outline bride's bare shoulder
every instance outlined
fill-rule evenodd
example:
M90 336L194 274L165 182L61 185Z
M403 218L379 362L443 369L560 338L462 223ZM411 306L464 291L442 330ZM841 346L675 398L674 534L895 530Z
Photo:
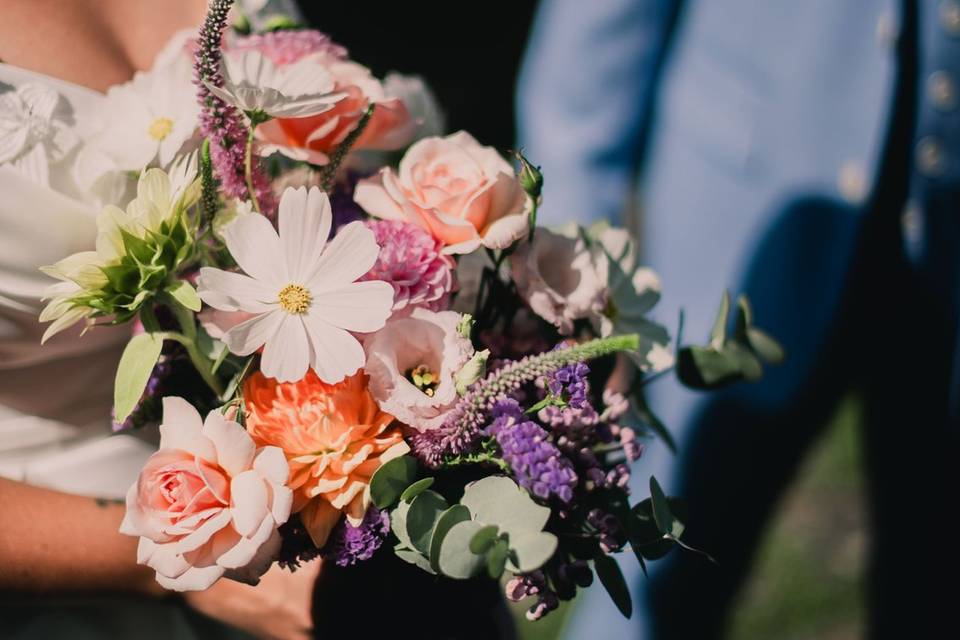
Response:
M100 0L0 0L0 61L99 90L129 79L135 70L149 68L155 56L164 46L172 34L181 29L200 24L206 4L204 0Z

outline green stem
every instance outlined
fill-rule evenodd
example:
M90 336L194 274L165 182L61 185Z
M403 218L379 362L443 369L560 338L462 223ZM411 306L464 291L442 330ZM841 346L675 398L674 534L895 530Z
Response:
M197 335L196 326L193 314L187 309L174 300L169 300L167 304L176 317L182 333L170 332L164 332L164 338L174 340L183 345L194 367L204 381L218 397L222 396L224 389L222 383L213 371L213 362L200 351L196 341Z
M257 213L262 213L254 187L252 166L253 158L253 146L254 134L257 123L255 119L252 119L247 137L245 148L245 158L244 167L245 179L248 191L249 198L253 205L254 209Z

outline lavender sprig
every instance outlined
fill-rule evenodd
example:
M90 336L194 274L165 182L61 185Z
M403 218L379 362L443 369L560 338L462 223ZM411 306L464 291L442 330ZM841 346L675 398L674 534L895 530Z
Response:
M454 456L469 452L483 435L483 428L487 424L490 413L497 401L519 390L522 385L546 376L567 365L593 359L621 351L635 350L639 348L639 337L636 333L623 336L602 338L524 358L507 364L471 386L438 429L415 434L412 439L414 453L428 466L434 468L440 466L446 456Z
M229 12L234 0L211 0L198 36L198 45L194 62L194 81L197 86L197 97L201 108L200 125L201 134L210 141L210 158L223 190L228 196L243 199L255 199L265 211L272 210L273 199L265 176L256 166L251 173L251 182L255 193L251 193L247 185L245 147L249 132L239 111L210 92L206 84L222 87L224 83L221 67L222 55L221 46Z

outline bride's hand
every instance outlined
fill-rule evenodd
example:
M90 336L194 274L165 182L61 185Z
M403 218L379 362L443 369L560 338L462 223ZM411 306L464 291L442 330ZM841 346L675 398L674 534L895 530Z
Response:
M251 586L224 578L205 591L189 592L184 594L186 602L197 611L263 639L276 640L306 640L312 637L313 625L311 610L313 588L321 563L318 559L302 565L298 570L292 573L275 565L261 578L258 586Z

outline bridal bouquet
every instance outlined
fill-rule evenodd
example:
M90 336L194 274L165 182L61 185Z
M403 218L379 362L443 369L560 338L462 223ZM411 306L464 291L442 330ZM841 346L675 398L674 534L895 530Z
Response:
M205 589L225 575L254 582L274 561L291 568L316 557L345 567L390 552L426 572L454 579L503 578L508 599L533 598L527 617L538 619L597 577L627 616L632 602L614 556L628 550L641 565L683 542L677 505L651 477L649 498L630 499L630 464L641 458L643 436L663 429L643 400L642 386L675 365L684 382L705 388L760 375L760 361L781 358L777 344L752 325L746 300L738 304L736 331L727 336L727 299L708 346L673 348L666 329L647 317L660 296L657 275L638 264L636 247L626 231L609 226L546 228L536 225L543 176L519 153L512 163L463 131L443 137L429 134L432 109L419 81L394 75L382 82L318 31L286 28L259 34L225 32L230 1L214 0L199 37L184 44L178 59L111 92L129 104L151 95L136 123L132 108L119 111L116 129L153 140L135 159L136 193L124 207L107 206L99 217L96 250L72 255L46 270L60 280L41 319L52 322L48 336L78 322L133 326L116 375L114 419L118 429L160 422L160 446L129 491L123 532L140 538L138 561L155 569L159 583L174 590ZM184 60L193 60L195 89L171 85Z

